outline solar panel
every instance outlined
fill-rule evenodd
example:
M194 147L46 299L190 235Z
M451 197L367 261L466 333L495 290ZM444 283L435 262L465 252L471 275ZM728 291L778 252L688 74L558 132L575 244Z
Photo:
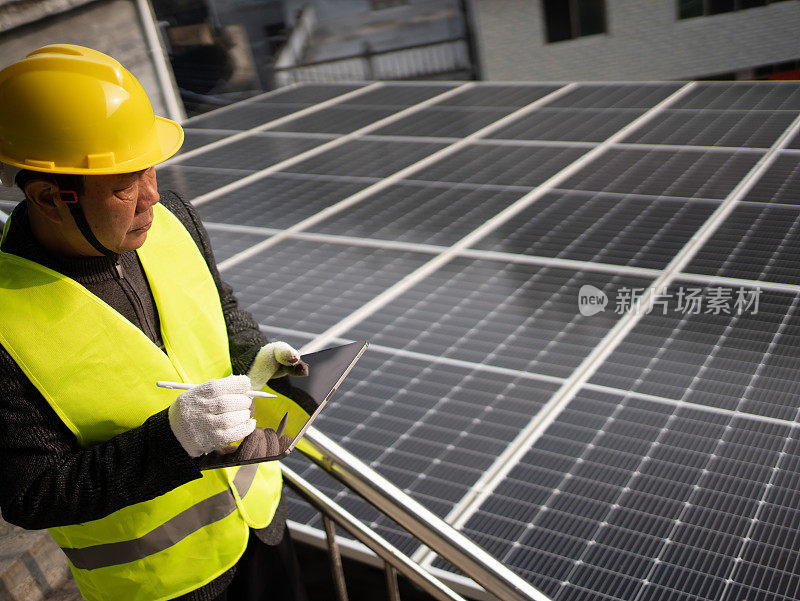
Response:
M333 106L304 117L300 117L273 128L273 131L323 133L345 134L356 130L390 115L398 110L394 107L337 106Z
M368 91L354 98L342 101L343 106L352 104L378 106L384 106L405 108L425 101L454 88L455 84L444 83L440 84L395 84Z
M779 566L744 551L758 529L758 540L775 528L777 485L797 478L796 466L783 459L794 444L795 426L742 419L733 413L710 413L695 408L584 388L531 448L463 528L554 599L594 598L599 599L721 599L734 590L759 589L765 582L744 577L748 572L775 575L792 566ZM777 598L788 589L774 589Z
M514 219L506 222L475 244L475 248L525 255L607 263L662 270L719 205L715 202L695 202L683 199L666 200L643 196L559 191L549 193L521 213Z
M753 111L745 113L710 110L668 110L661 113L651 124L627 138L625 142L648 144L662 144L769 148L793 121L795 114L789 111L775 112L767 110Z
M291 166L287 171L294 173L329 175L343 175L367 177L386 177L413 163L418 161L444 147L442 144L423 142L391 141L358 139L353 141L349 141L336 148Z
M640 84L630 85L608 84L584 84L560 98L555 99L547 105L554 107L589 108L652 108L680 89L681 84Z
M795 207L747 202L738 205L696 255L685 271L689 273L798 285L800 281L797 259L800 254L800 214Z
M173 190L188 200L217 189L222 186L236 181L254 172L249 169L202 167L195 167L186 165L170 164L158 168L157 177L160 188L164 190Z
M590 142L601 142L644 113L641 109L570 109L544 108L518 120L490 135L490 138L520 140L585 141Z
M423 263L429 256L424 254L333 244L317 243L300 240L285 240L259 253L249 260L224 270L224 277L234 288L240 301L252 312L260 323L283 326L288 323L300 331L321 333Z
M460 183L493 184L512 186L534 187L566 167L587 151L582 148L572 148L560 146L539 146L484 144L473 144L414 174L414 179Z
M288 105L257 103L251 103L247 105L236 106L223 112L214 112L196 117L186 123L192 128L200 128L238 130L247 130L280 118L304 108L304 105Z
M204 221L232 224L246 224L252 227L286 228L335 204L378 181L378 177L355 180L346 180L328 177L307 178L281 172L227 193L199 206L198 210Z
M731 83L709 83L698 83L687 95L677 101L672 108L739 110L779 110L800 111L800 91L794 83L772 85L768 84L756 84L743 82Z
M492 216L511 205L522 196L522 192L499 189L490 189L474 186L445 186L435 183L401 181L375 194L368 203L368 210L358 204L337 213L310 228L311 231L336 235L366 237L423 244L449 245L464 237ZM320 180L315 186L325 185Z
M747 200L758 202L789 204L800 205L800 192L798 188L800 184L800 167L798 167L798 154L792 153L779 153L779 156L748 193Z
M581 349L593 347L614 324L618 316L612 312L588 318L575 311L575 300L580 286L594 283L607 288L618 286L640 287L649 284L649 280L618 275L603 285L588 273L498 261L456 259L441 268L373 315L362 321L345 336L351 339L366 339L388 347L559 377L567 377L583 358Z
M637 319L571 397L563 394L592 350L604 345L632 311L617 310L614 293L647 288L699 234L703 238L667 293L692 286L713 297L715 286L796 285L790 263L798 223L793 195L796 155L778 150L793 142L784 133L798 116L797 86L786 84L587 84L558 94L558 86L476 84L455 93L452 84L388 84L283 121L278 131L343 135L384 118L383 124L256 181L197 203L220 255L223 274L270 335L297 343L367 337L374 345L320 423L320 428L555 599L712 599L731 594L779 594L792 566L773 562L776 539L791 553L789 488L778 484L796 481L793 435L798 393L794 352L797 291L782 288L763 291L757 314L648 312ZM184 184L199 196L209 191L200 177L245 175L321 144L325 139L253 133L165 168L187 170ZM296 456L291 465L409 553L418 548L412 538ZM553 99L466 145L447 146L554 91ZM308 532L320 530L319 518L294 498L291 517ZM532 436L537 412L553 402L563 405L552 425ZM587 285L596 298L607 297L605 310L582 312L576 301ZM639 124L615 145L605 140L637 119ZM237 118L265 122L250 102ZM753 179L745 194L731 200L741 181ZM429 556L425 561L447 573L454 568ZM427 105L395 119L394 114L422 101ZM581 159L599 143L605 148L592 160ZM541 187L568 168L557 188ZM709 233L706 223L733 203ZM410 166L405 179L381 181Z
M322 143L320 140L310 139L286 134L254 133L249 136L220 147L186 157L178 157L177 164L200 167L259 170L301 153Z
M788 82L518 84L514 83L390 82L294 85L187 121L183 153L158 170L159 185L191 198L210 232L222 276L270 338L315 348L364 337L373 344L318 422L319 428L557 601L764 599L796 599L800 594L797 541L800 470L798 358L800 282L794 265L800 227L800 84ZM407 552L419 552L414 540L299 456L291 456L288 464ZM290 514L294 529L322 538L318 514L292 496ZM423 563L448 578L458 571L421 550ZM6 191L0 211L22 197L19 191ZM648 304L642 294L656 283L660 294Z
M473 109L457 107L449 108L431 107L378 129L374 134L379 135L414 136L448 137L459 138L465 137L505 116L512 111L512 108L481 107L480 109Z
M751 287L715 285L707 286L678 280L664 293L673 301L642 317L634 329L597 371L591 382L626 390L784 420L794 420L800 383L791 376L798 361L795 345L800 328L800 321L795 314L798 294Z
M752 151L739 153L722 151L641 149L629 147L618 149L612 149L563 184L563 188L635 194L665 195L689 198L698 197L724 199L762 156L760 152Z

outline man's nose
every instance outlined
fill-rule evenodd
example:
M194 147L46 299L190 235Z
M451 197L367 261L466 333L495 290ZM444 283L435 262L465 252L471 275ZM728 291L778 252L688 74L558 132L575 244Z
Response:
M142 212L147 210L151 207L159 202L160 198L157 187L155 168L151 167L141 174L139 184L137 203L137 212Z

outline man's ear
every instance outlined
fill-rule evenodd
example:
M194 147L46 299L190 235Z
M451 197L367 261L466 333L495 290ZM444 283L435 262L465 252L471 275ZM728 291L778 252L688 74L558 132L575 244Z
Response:
M58 193L60 188L52 180L36 178L38 179L32 179L25 184L25 193L27 198L33 204L33 208L50 221L56 223L61 223L63 219L63 212L59 206L60 202Z

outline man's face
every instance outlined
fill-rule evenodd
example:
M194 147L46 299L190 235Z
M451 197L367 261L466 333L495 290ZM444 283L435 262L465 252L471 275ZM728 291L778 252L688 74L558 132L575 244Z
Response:
M139 248L144 243L153 218L153 207L159 200L159 195L157 190L155 169L152 167L146 170L132 173L108 175L93 175L85 177L84 192L80 198L80 203L87 220L95 236L107 248L119 254Z

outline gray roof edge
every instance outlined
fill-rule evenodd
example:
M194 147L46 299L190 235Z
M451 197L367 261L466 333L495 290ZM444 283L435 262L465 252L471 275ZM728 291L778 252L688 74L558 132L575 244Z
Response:
M26 24L31 23L52 15L62 13L95 1L96 0L0 0L0 31L6 31Z

